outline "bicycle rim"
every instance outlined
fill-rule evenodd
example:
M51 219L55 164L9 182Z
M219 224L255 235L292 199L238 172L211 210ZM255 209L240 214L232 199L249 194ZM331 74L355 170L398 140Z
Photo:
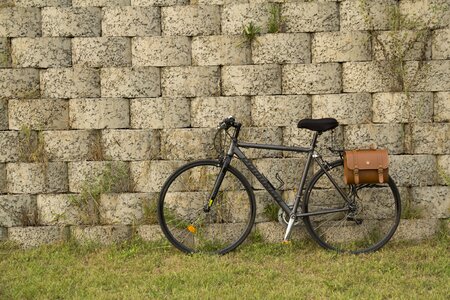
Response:
M315 241L324 248L333 250L358 254L378 250L390 240L399 224L401 208L399 191L391 178L385 184L365 184L349 186L343 183L343 163L341 159L333 163L329 172L343 190L349 197L351 202L347 203L331 183L326 175L322 170L316 173L309 185L306 192L303 207L303 212L313 212L326 209L341 208L348 208L348 211L331 213L306 217L304 219L307 230Z
M252 228L255 217L255 199L250 185L240 172L231 167L228 169L218 194L209 212L204 212L204 207L209 201L209 197L221 168L218 161L207 160L190 163L180 168L166 181L161 192L158 207L158 216L163 233L174 246L187 253L200 252L210 252L224 254L234 249L245 240Z

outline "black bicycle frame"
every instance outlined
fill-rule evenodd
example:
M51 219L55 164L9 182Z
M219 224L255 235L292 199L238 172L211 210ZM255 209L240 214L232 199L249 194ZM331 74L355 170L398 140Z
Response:
M322 162L319 155L314 151L319 133L315 132L313 138L310 148L284 146L280 145L247 143L236 141L239 131L237 128L231 144L225 159L224 157L222 168L216 181L209 201L209 207L213 204L225 175L227 169L231 161L235 154L244 164L273 198L274 200L283 210L287 214L291 217L301 217L339 212L350 210L347 208L338 208L298 214L296 213L301 200L308 173L313 159L325 173L327 177L347 203L351 202L329 173L326 166ZM307 161L305 165L299 187L297 192L292 210L288 206L279 193L272 184L254 165L239 148L247 148L274 150L294 152L307 153Z

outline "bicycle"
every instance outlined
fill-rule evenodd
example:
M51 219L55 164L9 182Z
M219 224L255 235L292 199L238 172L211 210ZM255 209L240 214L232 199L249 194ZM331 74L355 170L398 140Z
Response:
M399 224L401 208L400 194L392 178L385 184L344 185L343 180L343 150L329 149L339 155L340 159L328 163L317 151L317 140L322 133L336 128L338 124L337 120L331 118L319 119L306 119L299 121L298 128L304 128L314 132L310 147L295 147L279 145L246 143L238 140L241 126L233 117L227 117L219 125L215 140L219 136L226 136L229 140L228 152L223 151L217 160L200 160L188 163L175 171L167 180L162 188L158 204L158 219L164 235L176 248L187 253L199 252L212 252L223 254L233 250L245 240L253 228L256 212L255 196L252 187L244 175L230 164L234 158L238 158L255 177L280 208L280 221L287 226L283 241L289 241L293 226L298 224L301 217L310 236L322 247L340 252L361 253L376 251L382 247L390 240ZM293 204L286 203L273 185L242 152L241 148L265 149L297 152L306 154L307 158ZM307 176L313 161L318 165L319 169L307 183Z

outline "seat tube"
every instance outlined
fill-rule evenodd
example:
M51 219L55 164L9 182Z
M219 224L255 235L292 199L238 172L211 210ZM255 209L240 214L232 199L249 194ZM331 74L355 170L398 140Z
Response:
M318 132L315 132L311 143L311 150L308 154L307 159L303 172L300 184L296 195L292 212L294 214L296 214L302 195L309 169L310 169L312 160L314 156L316 144L317 142Z

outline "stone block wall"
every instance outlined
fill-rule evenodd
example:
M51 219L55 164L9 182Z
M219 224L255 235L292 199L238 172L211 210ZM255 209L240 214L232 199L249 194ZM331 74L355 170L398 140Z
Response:
M0 240L9 239L27 247L72 238L109 243L138 235L147 241L161 238L154 212L159 190L172 171L189 160L216 157L212 144L216 124L226 116L233 115L244 124L242 139L254 142L305 146L312 133L295 128L299 119L334 117L341 123L334 139L324 133L322 149L332 141L346 148L386 147L390 150L391 174L400 187L405 208L416 210L415 218L402 222L399 238L419 238L435 232L440 219L448 219L450 214L450 3L445 0L190 0L5 0L0 2ZM304 159L298 154L249 150L248 155L263 172L273 180L277 171L284 179L283 195L292 195ZM281 229L263 213L270 200L253 178L258 204L257 227L268 241L282 239ZM98 210L94 216L75 200L98 185L99 180L115 182L98 199ZM270 32L269 24L274 8L281 16L278 32ZM254 39L248 41L241 32L251 22L259 29ZM405 18L414 21L400 25ZM400 69L393 63L402 60Z

